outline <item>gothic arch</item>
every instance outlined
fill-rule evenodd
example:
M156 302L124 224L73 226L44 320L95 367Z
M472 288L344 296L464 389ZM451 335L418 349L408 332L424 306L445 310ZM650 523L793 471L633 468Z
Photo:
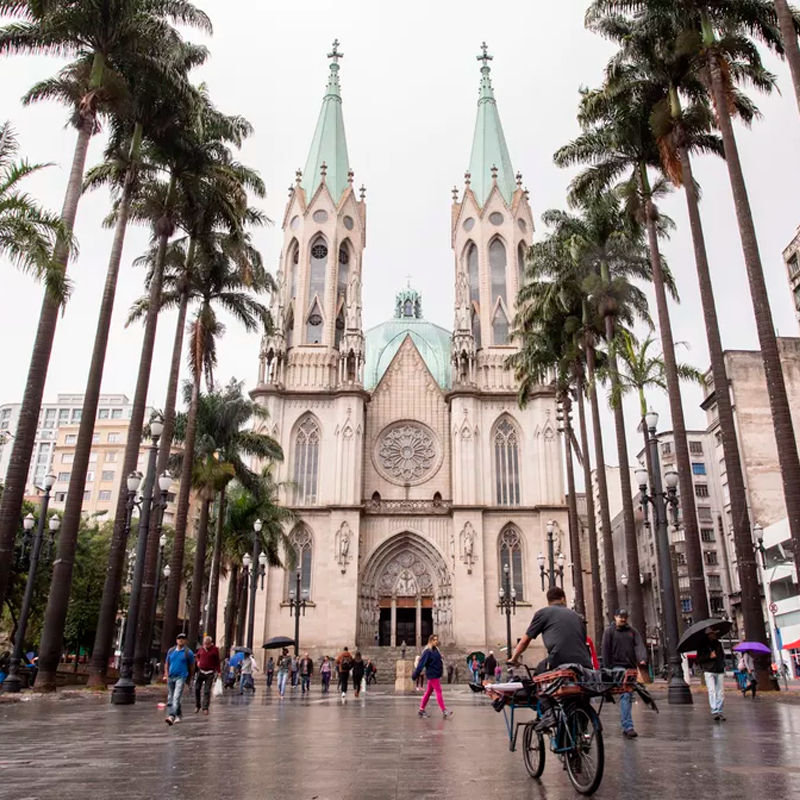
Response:
M318 418L309 411L300 416L293 426L290 438L291 452L290 475L294 485L293 491L294 505L317 505L319 501L321 478L321 453L323 438L322 426Z
M523 533L517 525L509 521L501 530L497 540L498 566L498 574L501 588L504 584L504 564L509 563L511 586L516 591L516 600L524 600L526 578L524 566L526 562L525 555L526 544Z
M290 599L289 591L296 588L296 571L299 566L301 570L301 590L308 593L306 599L312 599L314 564L316 552L315 537L311 526L304 520L296 524L289 535L289 539L294 552L294 570L285 570L284 599Z
M491 435L491 455L493 486L492 495L496 504L503 506L518 506L521 502L521 483L522 443L521 428L517 421L508 413L504 413L493 423Z

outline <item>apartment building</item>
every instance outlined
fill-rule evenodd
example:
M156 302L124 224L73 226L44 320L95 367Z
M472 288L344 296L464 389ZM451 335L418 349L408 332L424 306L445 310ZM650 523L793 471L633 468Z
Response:
M792 294L794 307L798 321L800 322L800 226L792 240L788 246L783 250L783 257L787 272L787 276Z

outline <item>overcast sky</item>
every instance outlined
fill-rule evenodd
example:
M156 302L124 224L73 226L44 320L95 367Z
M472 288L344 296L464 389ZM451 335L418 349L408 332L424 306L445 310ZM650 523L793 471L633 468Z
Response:
M240 0L198 0L214 23L210 62L197 74L222 110L247 116L257 131L244 147L241 159L260 171L269 189L263 208L276 225L255 235L270 268L275 269L283 238L279 226L295 169L305 162L326 82L331 41L338 36L345 56L340 73L350 160L357 184L367 186L368 227L363 279L365 329L392 315L394 296L408 273L423 296L424 316L449 329L453 321L454 265L449 238L451 187L462 187L470 153L479 79L478 52L485 38L493 55L492 78L514 169L522 171L535 217L550 207L562 207L571 173L553 166L553 151L578 133L575 115L579 85L598 85L611 46L583 29L584 0L564 0L560 3L408 2L395 4L341 0L335 3L307 0L301 6ZM780 335L796 335L797 329L781 255L800 222L800 122L786 66L768 58L785 95L757 99L765 117L749 132L736 125L776 326ZM100 226L109 198L102 190L82 200L76 228L82 253L68 268L76 289L59 324L44 398L53 400L58 392L83 392L112 236ZM11 119L27 158L56 165L29 182L28 189L53 209L60 209L75 138L62 108L48 103L25 109L18 100L30 85L60 68L57 58L19 58L0 60L0 119ZM755 348L757 341L726 168L721 160L698 159L695 173L703 188L702 208L725 348ZM3 263L0 268L3 301L0 403L18 401L22 396L41 298L41 288ZM678 282L683 303L672 308L675 337L689 344L681 357L706 369L707 352L683 195L677 194L662 204L679 228L664 248ZM123 329L124 312L141 292L142 273L130 264L146 247L149 232L133 228L127 238L104 377L104 391L133 394L142 328ZM235 376L253 387L257 374L258 336L247 336L233 322L220 345L218 380ZM161 322L148 402L163 405L175 318L165 314ZM705 428L699 390L685 391L686 424ZM88 165L98 163L104 142L101 134L92 143ZM606 424L608 462L617 463L609 417ZM652 403L669 425L665 398L652 396ZM638 448L632 403L629 443Z

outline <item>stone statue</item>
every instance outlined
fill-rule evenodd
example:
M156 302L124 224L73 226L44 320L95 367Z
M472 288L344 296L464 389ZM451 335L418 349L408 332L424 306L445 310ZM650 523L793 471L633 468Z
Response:
M456 304L459 306L468 306L470 301L470 292L468 279L465 271L459 270L457 275L456 292Z
M467 557L471 557L473 555L474 547L474 531L470 522L467 522L464 530L464 553Z
M405 660L405 655L407 646L405 640L402 640L400 647L401 651L401 660Z
M347 293L346 324L347 329L356 330L360 330L362 326L361 319L361 285L360 278L355 267L351 269Z

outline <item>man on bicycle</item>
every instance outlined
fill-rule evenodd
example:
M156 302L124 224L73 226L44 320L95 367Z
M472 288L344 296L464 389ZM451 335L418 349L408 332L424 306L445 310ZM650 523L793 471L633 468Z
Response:
M532 641L541 634L547 651L547 657L536 666L535 673L540 674L567 664L578 664L592 670L593 665L587 645L586 627L580 616L566 605L566 594L560 587L551 587L547 593L548 607L537 610L526 633L520 640L509 662L512 665L517 665L519 657L524 653ZM535 729L543 731L555 726L557 722L553 701L547 697L540 697L539 703L543 714Z

